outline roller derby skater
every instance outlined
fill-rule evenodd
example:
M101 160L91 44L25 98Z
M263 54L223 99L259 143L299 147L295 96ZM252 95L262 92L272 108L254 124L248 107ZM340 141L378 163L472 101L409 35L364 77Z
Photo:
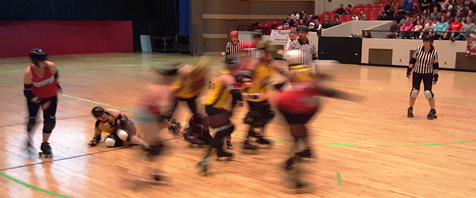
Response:
M200 116L197 112L197 106L196 101L206 86L207 76L209 69L208 64L211 58L204 56L199 59L195 65L191 65L187 64L182 67L176 67L179 68L177 72L178 78L172 85L172 90L174 97L174 101L173 106L174 110L177 106L179 101L183 101L186 102L192 114L191 120L195 117ZM173 122L175 119L167 118ZM201 120L198 117L196 121Z
M249 111L244 119L244 123L249 125L249 129L243 147L245 154L249 151L254 152L258 147L250 142L249 138L256 138L256 143L270 147L271 142L265 138L262 134L267 123L268 123L274 118L275 114L272 110L267 98L261 97L263 98L251 98L247 99L249 107ZM253 73L250 85L246 90L247 93L259 93L264 94L268 92L267 86L270 85L270 80L274 72L276 71L286 76L290 73L284 71L271 61L271 53L276 52L275 47L268 42L260 42L257 46L257 50L260 50L261 58L253 64L248 65L248 69L252 69ZM261 133L254 130L261 128Z
M231 123L230 118L231 113L226 109L229 108L230 100L233 98L237 100L251 98L257 98L261 94L243 93L235 85L236 81L234 75L239 74L235 67L241 63L236 56L228 55L225 58L227 68L229 72L224 72L213 80L215 85L212 90L208 93L204 102L206 111L208 118L205 123L211 128L217 131L211 142L211 144L206 155L196 166L200 169L200 173L206 175L208 171L209 158L214 147L216 150L217 160L224 157L228 159L233 159L233 153L228 152L223 149L224 139L234 131L235 126Z
M158 158L162 156L166 147L165 140L160 137L160 132L165 129L172 127L173 123L166 118L171 116L173 112L173 95L170 86L174 81L177 75L178 69L174 66L164 66L160 68L151 68L158 77L157 82L146 86L143 96L139 99L138 105L138 110L136 114L136 122L138 125L144 140L150 144L150 148L145 158L145 163L148 165L146 169L142 170L142 176L136 176L127 173L127 168L120 170L124 178L134 182L139 188L142 184L150 184L169 185L171 180L169 176L163 171L158 168Z
M97 120L95 124L95 131L93 139L89 143L90 146L96 146L101 140L101 133L105 132L110 134L106 137L104 141L107 147L113 147L133 145L140 145L143 150L147 151L150 145L137 136L137 131L135 126L133 122L125 115L124 115L119 111L115 109L108 109L106 110L99 106L97 106L92 109L92 114Z
M412 89L410 93L410 97L409 102L410 106L407 111L407 117L412 118L414 117L413 107L420 90L421 81L423 81L424 87L424 94L429 103L431 109L426 118L430 120L437 118L435 107L435 100L434 95L432 91L432 86L436 84L439 78L438 71L439 67L438 58L438 54L433 44L434 40L433 35L425 35L423 38L423 46L419 46L415 51L412 57L406 74L409 79L413 73L412 82Z
M284 162L284 170L289 171L295 169L297 165L297 162L304 158L314 158L314 155L312 154L306 124L318 111L320 104L319 96L331 97L346 100L355 100L355 98L343 92L323 87L318 84L326 77L319 75L317 75L307 67L300 67L304 69L294 69L288 74L292 77L288 78L293 84L293 89L284 91L277 96L277 105L280 112L281 112L289 126L290 133L294 140L291 157ZM305 183L299 178L295 178L295 188L301 188L305 186ZM289 64L292 64L301 56L299 51L294 57L288 57ZM299 139L302 143L304 148L299 151ZM297 176L301 174L292 173Z
M206 116L198 112L197 116L192 116L189 121L189 127L185 129L184 138L186 141L190 143L189 147L197 146L201 146L210 145L210 144L212 137L210 136L209 129L205 128L204 124L203 123Z
M29 119L27 125L28 138L26 142L27 151L31 154L35 151L33 144L33 140L35 129L37 115L40 108L42 109L44 122L43 131L43 140L40 148L39 157L50 158L52 157L52 149L48 142L52 132L56 124L56 114L58 102L57 94L62 91L58 83L58 70L53 62L47 61L48 57L47 53L41 49L36 48L30 51L30 58L33 64L29 65L24 74L24 94L27 100L27 104L29 115Z

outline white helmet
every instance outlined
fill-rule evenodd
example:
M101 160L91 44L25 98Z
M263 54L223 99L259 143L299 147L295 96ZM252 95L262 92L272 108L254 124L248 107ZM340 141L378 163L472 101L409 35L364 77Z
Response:
M286 59L290 65L294 65L302 63L301 62L302 53L301 50L290 50L284 54L284 59Z

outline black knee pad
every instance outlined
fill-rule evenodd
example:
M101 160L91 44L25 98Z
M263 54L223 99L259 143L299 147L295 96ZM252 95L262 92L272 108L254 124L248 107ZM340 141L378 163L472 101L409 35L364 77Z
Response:
M263 119L263 117L261 113L257 111L250 111L244 119L244 123L255 127L263 127L265 124L265 120L267 119Z
M27 132L32 132L36 124L36 118L34 117L30 117L28 122L27 125Z
M271 121L275 116L275 112L273 111L269 111L266 117L264 125L265 125Z
M55 128L56 122L55 118L54 116L50 116L50 117L45 118L44 122L43 133L52 133L53 129Z

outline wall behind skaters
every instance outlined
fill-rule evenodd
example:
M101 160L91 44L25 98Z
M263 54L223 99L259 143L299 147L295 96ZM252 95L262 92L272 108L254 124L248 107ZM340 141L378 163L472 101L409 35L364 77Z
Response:
M51 55L81 54L100 53L123 52L133 52L132 21L71 21L33 20L31 21L0 21L0 42L3 46L0 50L0 58L15 57L24 57L29 55L29 51L33 48L41 48Z

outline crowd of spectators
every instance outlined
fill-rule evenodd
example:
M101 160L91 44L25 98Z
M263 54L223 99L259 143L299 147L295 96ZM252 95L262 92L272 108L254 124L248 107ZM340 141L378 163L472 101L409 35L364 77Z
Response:
M476 10L476 0L446 0L441 5L438 1L432 0L418 0L417 6L414 6L412 0L405 0L402 5L397 4L393 1L385 7L378 19L379 20L393 20L393 24L390 28L390 32L387 34L387 38L420 39L426 34L434 35L434 39L445 40L449 40L453 41L458 40L466 40L471 32L476 33L476 17L474 13ZM395 9L396 13L393 12Z

